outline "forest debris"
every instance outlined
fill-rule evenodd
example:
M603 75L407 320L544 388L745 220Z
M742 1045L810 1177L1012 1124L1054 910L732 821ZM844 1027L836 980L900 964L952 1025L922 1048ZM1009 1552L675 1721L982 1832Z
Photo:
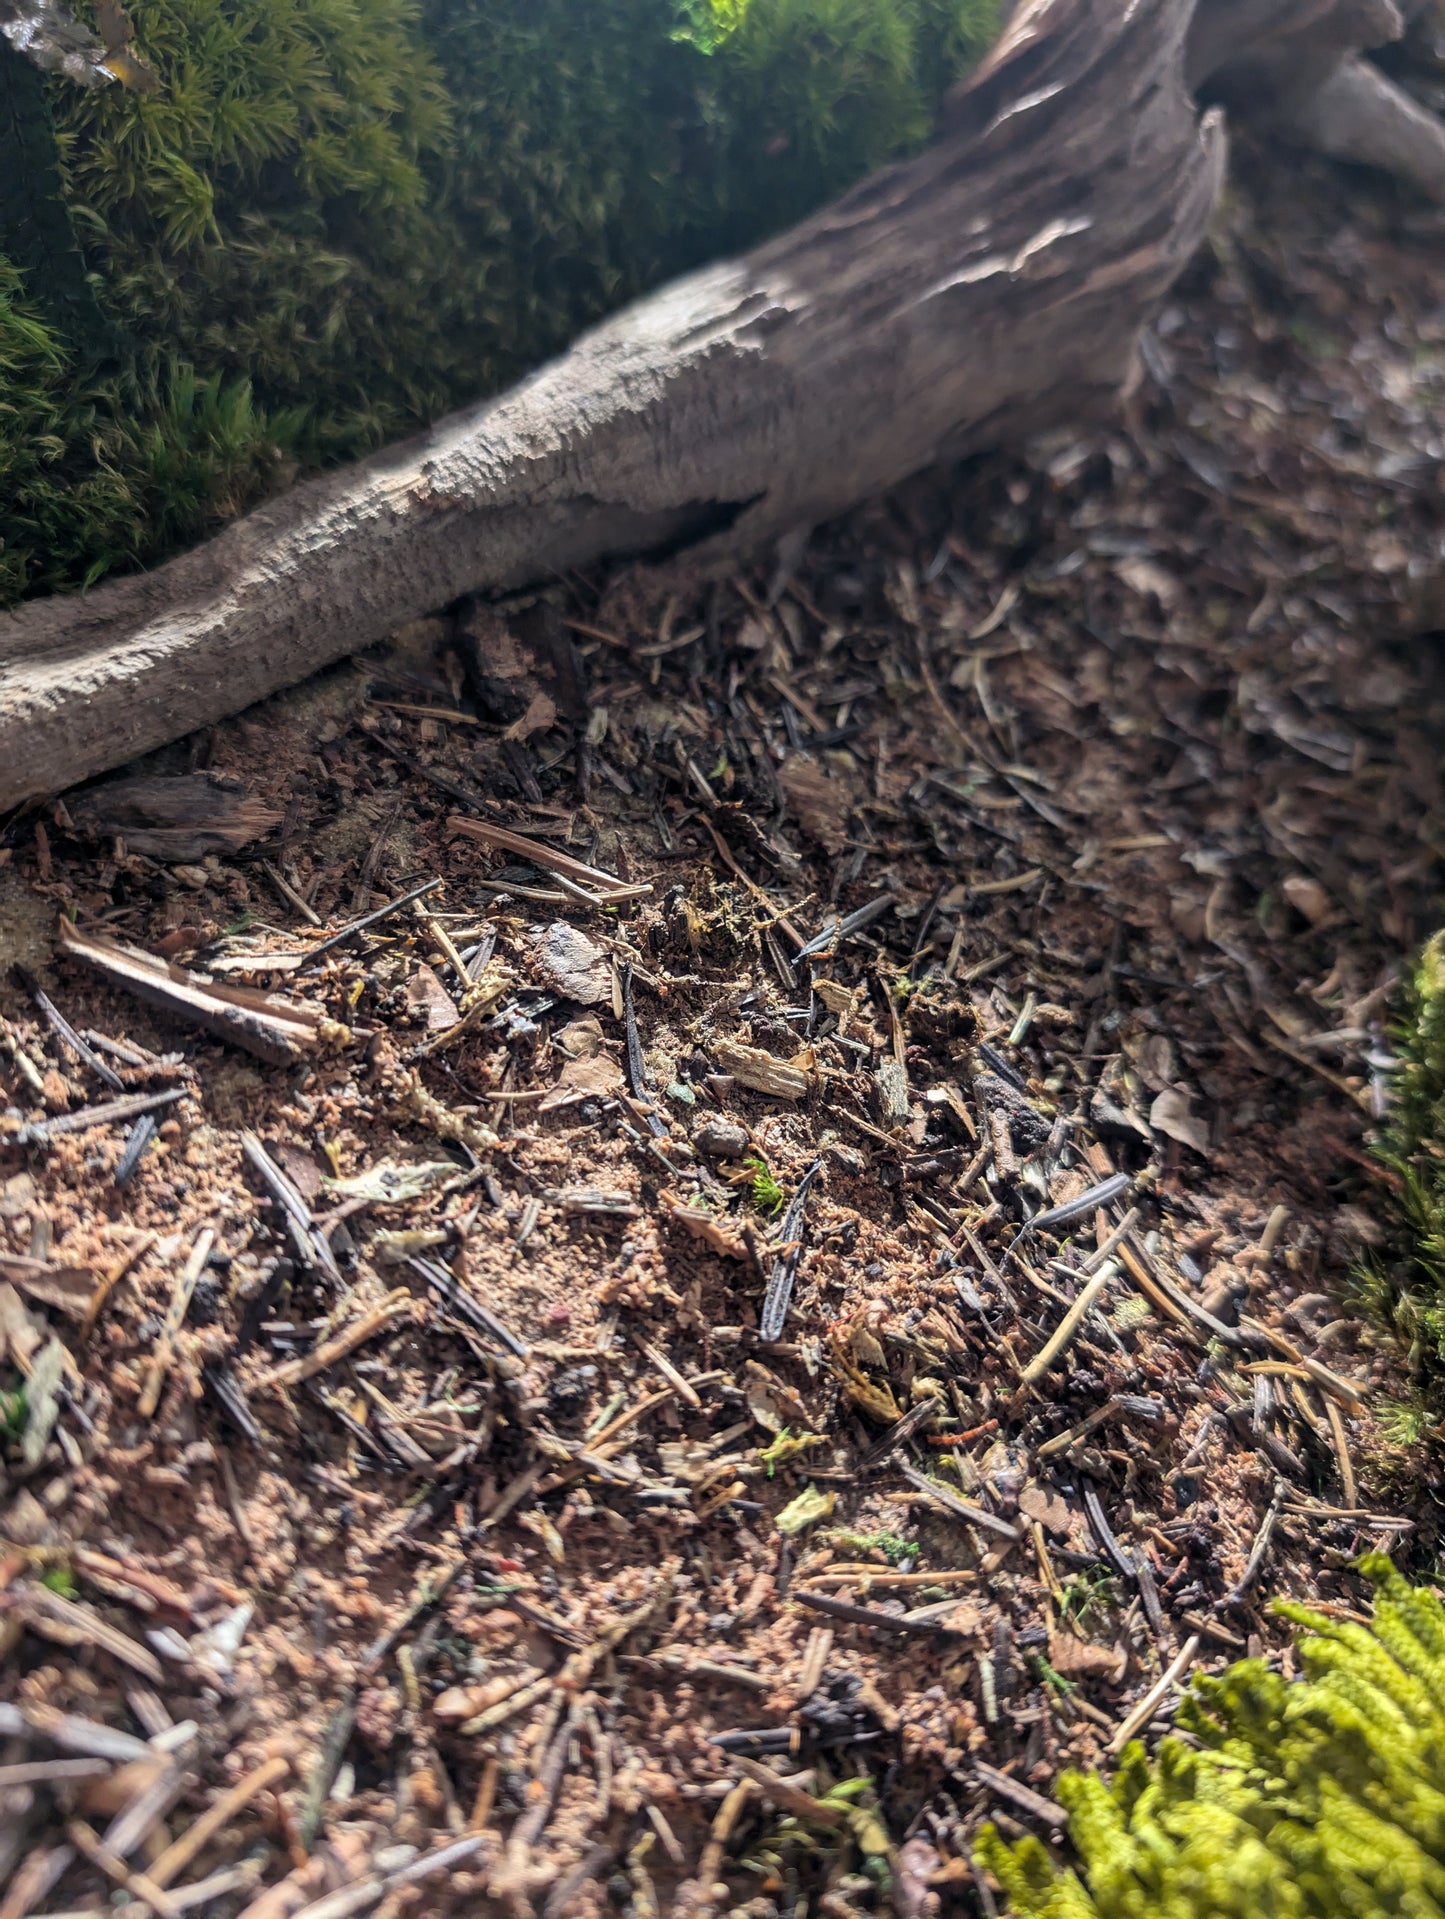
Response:
M1099 1677L1115 1684L1121 1683L1127 1668L1128 1653L1122 1646L1102 1647L1080 1638L1073 1632L1057 1630L1051 1632L1049 1640L1049 1664L1063 1677Z
M697 1151L712 1159L739 1159L746 1153L749 1143L748 1130L736 1121L710 1117L702 1122L693 1135L692 1142Z
M968 1523L1015 1542L1022 1536L1018 1527L1011 1522L986 1509L964 1500L939 1482L926 1476L905 1462L899 1469L903 1477L914 1489L941 1509Z
M804 1587L797 1590L794 1596L800 1604L838 1619L895 1634L955 1637L966 1635L943 1620L924 1619L857 1604Z
M612 903L647 897L653 890L650 884L633 885L554 849L544 843L481 819L463 815L451 815L447 822L448 831L477 840L487 846L510 852L539 867L594 890Z
M819 1156L805 1173L785 1213L778 1232L778 1249L759 1316L759 1336L765 1344L779 1339L785 1320L802 1251L802 1234L808 1194L823 1165L823 1160Z
M70 1819L66 1826L67 1836L80 1852L134 1899L144 1903L161 1919L181 1919L182 1909L142 1871L130 1867L122 1856L103 1843L87 1823L78 1819Z
M163 1684L164 1670L154 1653L109 1625L94 1609L36 1582L11 1588L10 1605L31 1630L59 1644L69 1646L88 1645L106 1653L141 1674L154 1685Z
M530 949L533 966L546 984L563 997L576 1003L589 1006L609 1002L611 998L611 962L607 951L568 923L559 921L546 926Z
M1057 1329L1037 1355L1023 1369L1020 1376L1022 1385L1032 1385L1052 1366L1065 1351L1087 1316L1121 1268L1110 1259L1091 1277L1069 1308Z
M67 1350L60 1340L52 1338L42 1347L31 1363L25 1385L25 1422L20 1438L22 1462L31 1469L39 1464L59 1416L61 1384L70 1362Z
M715 1215L701 1208L689 1206L673 1194L660 1194L660 1202L668 1217L722 1256L745 1262L751 1257L741 1238L729 1231Z
M96 1284L95 1274L89 1268L31 1259L15 1255L0 1254L0 1280L7 1281L21 1292L45 1305L76 1319L84 1318Z
M180 775L142 776L107 781L80 793L70 807L75 829L93 838L122 838L128 850L168 864L202 861L206 855L236 852L281 824L283 811L248 793L240 784L208 771Z
M1196 1633L1187 1640L1167 1669L1124 1719L1109 1742L1108 1749L1111 1754L1119 1754L1134 1735L1146 1726L1168 1694L1179 1682L1188 1670L1199 1650L1200 1636Z
M318 1226L307 1202L287 1172L274 1161L258 1137L247 1129L240 1133L241 1150L280 1210L299 1263L304 1268L316 1268L335 1284L340 1285L341 1277L329 1240Z
M1030 1816L1039 1820L1054 1831L1064 1832L1068 1825L1068 1816L1061 1807L1003 1771L975 1758L971 1762L980 1780L995 1793L1003 1797Z
M806 1097L813 1084L813 1056L810 1049L803 1049L792 1062L784 1062L763 1050L735 1040L721 1039L713 1042L712 1054L720 1072L731 1075L740 1085L773 1098L796 1100Z
M642 1209L628 1193L590 1187L569 1189L558 1195L558 1202L566 1215L577 1217L587 1216L630 1219L642 1217Z
M1202 1156L1207 1156L1210 1149L1208 1130L1201 1120L1192 1115L1188 1091L1176 1086L1163 1088L1153 1101L1148 1114L1148 1123L1153 1130L1190 1147Z
M208 979L100 935L84 935L62 919L59 934L60 947L68 956L95 968L116 984L158 1009L232 1043L273 1064L291 1064L325 1046L344 1044L350 1037L347 1029L309 1005L239 988L223 987Z
M846 1810L841 1806L827 1803L796 1786L764 1764L740 1754L730 1754L730 1763L743 1773L767 1798L807 1824L826 1829L836 1829L846 1823Z
M1075 1198L1041 1212L1027 1223L1026 1232L1053 1231L1060 1227L1088 1218L1126 1193L1135 1183L1130 1174L1118 1173L1093 1186Z
M774 1524L777 1531L787 1536L794 1536L832 1515L838 1495L832 1490L822 1491L811 1483L774 1516Z
M279 1365L252 1382L255 1390L283 1391L326 1370L370 1339L387 1330L403 1317L415 1316L416 1300L407 1288L397 1288L364 1312L347 1327L324 1341L310 1353Z
M424 1015L427 1033L432 1034L446 1032L457 1025L461 1017L458 1007L430 966L420 963L406 984L407 1003Z
M149 1113L188 1097L188 1089L171 1089L161 1092L146 1094L132 1094L21 1127L13 1136L18 1145L48 1145L59 1136L86 1131Z
M19 981L30 994L36 1005L52 1029L69 1048L114 1094L123 1095L127 1089L119 1075L95 1053L82 1037L76 1032L35 978L22 966L16 964L12 969Z
M366 932L405 907L423 899L440 890L443 883L440 878L434 877L422 882L376 908L354 919L306 950L304 957L309 963Z
M605 1054L599 1053L591 1057L567 1059L554 1085L540 1102L537 1111L547 1112L588 1099L606 1099L616 1094L623 1086L623 1075L616 1062Z
M342 1178L324 1177L322 1185L329 1195L345 1200L361 1201L374 1205L402 1204L420 1199L443 1181L461 1176L461 1169L454 1161L406 1161L380 1158L354 1175Z
M155 1415L164 1382L171 1363L175 1344L201 1274L210 1258L216 1239L215 1230L207 1226L198 1236L186 1264L177 1280L138 1403L139 1416L148 1419Z

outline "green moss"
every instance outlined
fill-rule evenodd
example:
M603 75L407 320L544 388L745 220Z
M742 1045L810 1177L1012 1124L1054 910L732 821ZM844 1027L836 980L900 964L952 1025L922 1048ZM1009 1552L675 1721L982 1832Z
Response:
M754 1157L744 1161L744 1170L749 1176L749 1192L754 1206L767 1217L774 1217L782 1211L786 1203L786 1193L771 1171L761 1159Z
M495 391L562 348L582 328L664 278L766 236L925 136L942 92L988 43L998 0L134 0L135 45L159 79L154 90L84 89L37 76L0 41L0 598L89 581L116 567L149 563L240 510L298 467L355 456L460 403Z
M1068 1774L1057 1784L1081 1867L1062 1871L1036 1839L1008 1847L991 1827L981 1835L978 1851L1023 1919L1438 1919L1445 1913L1445 1610L1435 1592L1413 1588L1382 1555L1361 1562L1377 1589L1372 1628L1282 1604L1277 1610L1310 1631L1297 1648L1304 1676L1289 1682L1258 1660L1241 1661L1218 1679L1198 1679L1179 1713L1180 1725L1198 1744L1166 1738L1152 1763L1137 1742L1128 1748L1112 1785L1095 1775Z
M1373 1320L1393 1333L1406 1348L1417 1389L1410 1406L1400 1408L1400 1429L1420 1423L1420 1417L1439 1397L1445 1378L1445 932L1427 942L1406 987L1394 1038L1400 1068L1395 1076L1389 1116L1374 1149L1394 1192L1398 1227L1391 1255L1371 1259L1358 1275L1360 1302Z

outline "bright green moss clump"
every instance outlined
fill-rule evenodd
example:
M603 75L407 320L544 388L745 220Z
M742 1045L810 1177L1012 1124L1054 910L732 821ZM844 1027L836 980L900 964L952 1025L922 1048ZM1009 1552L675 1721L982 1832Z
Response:
M456 405L496 390L563 347L581 328L662 279L777 230L926 135L942 94L990 40L999 0L134 0L135 45L160 82L144 92L47 79L0 42L0 602L154 560L240 510L299 467L354 456Z
M1278 1610L1312 1632L1298 1647L1304 1677L1288 1682L1257 1660L1238 1663L1218 1680L1199 1680L1180 1711L1179 1724L1200 1741L1199 1750L1166 1738L1153 1765L1137 1743L1128 1749L1112 1787L1096 1776L1068 1775L1058 1785L1082 1872L1060 1872L1037 1840L1009 1847L989 1828L979 1849L1022 1919L1434 1919L1445 1913L1445 1609L1433 1591L1413 1589L1382 1555L1362 1563L1377 1588L1373 1629L1283 1605Z
M1389 1117L1374 1150L1395 1186L1395 1202L1401 1230L1391 1256L1373 1259L1361 1276L1362 1302L1373 1318L1398 1336L1407 1351L1421 1411L1437 1400L1445 1368L1445 932L1428 941L1410 978L1395 1038L1398 1059Z

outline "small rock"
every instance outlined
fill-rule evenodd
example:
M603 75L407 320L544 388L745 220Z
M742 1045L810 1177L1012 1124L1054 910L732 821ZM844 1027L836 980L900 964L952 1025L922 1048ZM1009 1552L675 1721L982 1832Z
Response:
M746 1152L749 1142L748 1132L741 1124L723 1119L709 1118L700 1125L693 1136L693 1143L698 1151L709 1157L720 1159L739 1158Z

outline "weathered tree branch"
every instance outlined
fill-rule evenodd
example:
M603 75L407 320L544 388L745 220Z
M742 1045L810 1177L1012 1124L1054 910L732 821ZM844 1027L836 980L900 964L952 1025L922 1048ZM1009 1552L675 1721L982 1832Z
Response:
M940 141L741 262L718 265L662 290L583 338L569 353L496 401L446 419L420 439L295 489L155 573L23 607L0 625L0 805L56 790L244 706L467 591L534 580L604 556L701 538L703 549L747 548L841 510L935 460L1019 437L1110 402L1130 372L1137 329L1194 249L1214 200L1223 167L1223 132L1212 118L1202 128L1184 86L1183 47L1191 0L1034 0L961 95Z
M1327 150L1390 165L1428 187L1439 165L1438 125L1355 59L1356 50L1399 35L1403 16L1390 0L1104 0L1024 0L1000 46L954 95L936 143L742 261L720 264L662 290L597 329L522 385L358 466L303 484L156 572L0 616L0 807L60 789L232 712L467 592L525 584L604 557L692 544L701 560L748 550L840 511L934 461L1012 442L1108 408L1132 373L1137 332L1201 238L1223 173L1223 127L1194 103L1198 90Z

